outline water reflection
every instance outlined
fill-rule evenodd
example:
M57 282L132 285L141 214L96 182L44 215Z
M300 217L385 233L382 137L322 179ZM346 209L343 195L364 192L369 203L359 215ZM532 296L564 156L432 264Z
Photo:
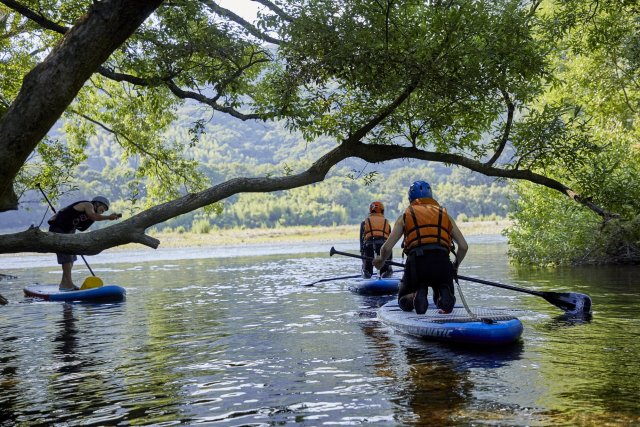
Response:
M72 304L62 303L62 320L57 322L60 327L59 333L55 336L54 340L58 345L53 353L61 356L61 366L59 370L60 373L71 373L78 372L80 368L80 363L74 363L76 358L75 349L77 345L77 335L78 331L76 327L76 320L74 316Z
M541 376L550 391L541 401L549 413L549 417L558 425L594 424L635 425L640 419L637 402L640 401L640 389L635 377L640 351L640 313L637 309L640 303L640 267L601 266L591 266L578 268L542 269L519 269L518 277L534 283L545 283L548 290L563 289L588 293L593 299L593 316L585 319L573 319L558 315L532 326L544 343L544 350L541 354L542 365Z
M558 309L541 298L475 284L462 284L470 307L495 307L516 311L526 327L520 344L497 351L473 351L399 334L377 321L376 309L389 299L350 294L347 281L328 282L309 287L300 286L320 278L347 275L360 267L348 258L329 258L327 253L220 257L215 253L193 255L192 259L164 261L119 260L102 274L108 281L127 287L127 302L108 305L71 305L22 301L21 289L26 283L55 281L60 271L44 266L11 272L21 277L2 290L12 303L0 308L0 423L27 425L201 424L218 425L347 425L359 424L398 425L631 425L638 424L640 391L635 375L640 368L640 322L637 308L640 303L637 269L522 270L509 266L504 257L506 245L476 245L466 261L465 274L539 290L582 292L593 296L594 314L590 322L564 318Z
M370 342L367 347L375 351L374 366L378 376L388 378L393 388L392 402L396 403L395 420L403 425L426 425L449 426L459 425L459 414L464 413L474 399L473 391L476 386L470 373L476 369L496 369L518 360L522 354L523 346L521 342L498 349L470 349L403 335L383 326L377 319L359 321L359 326ZM375 317L375 310L382 305L395 297L361 297L362 305L358 315L364 319Z
M2 344L2 351L0 354L0 390L3 390L0 394L0 424L12 422L14 414L18 405L18 397L20 389L20 380L17 365L17 350L16 346L19 345L17 336L11 334L8 327L4 326L0 326L0 336Z

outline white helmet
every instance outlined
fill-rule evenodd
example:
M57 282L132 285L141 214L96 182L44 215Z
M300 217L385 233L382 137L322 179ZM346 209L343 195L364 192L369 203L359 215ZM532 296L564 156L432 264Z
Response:
M95 202L97 202L103 204L106 208L106 210L109 210L109 206L110 202L109 201L106 197L102 196L97 196L92 199L92 203Z

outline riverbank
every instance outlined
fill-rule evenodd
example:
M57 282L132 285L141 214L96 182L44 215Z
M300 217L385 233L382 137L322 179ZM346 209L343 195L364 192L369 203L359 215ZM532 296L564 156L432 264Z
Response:
M302 227L304 226L263 229L246 229L212 230L207 234L193 233L165 233L159 232L149 234L160 241L160 248L200 247L251 244L278 243L295 243L312 242L317 243L343 241L357 241L359 237L359 227L352 225L328 227L316 226ZM501 234L503 230L512 223L508 220L498 220L457 223L465 236L486 235L496 235ZM131 244L120 247L120 249L131 249L140 245Z
M358 247L359 226L291 227L270 229L224 230L213 230L208 234L190 233L151 233L161 241L157 251L138 244L129 244L108 249L102 252L97 257L90 257L90 262L97 271L96 264L117 264L129 262L141 262L165 260L175 260L201 258L220 258L277 254L282 253L299 253L326 252L328 248L335 245L339 250L352 250ZM57 267L55 255L47 253L20 253L18 254L0 254L0 271L6 270L15 274L14 269L26 269L46 266ZM470 242L479 241L496 241L496 236L501 239L500 233L509 225L509 221L485 221L479 222L459 223L460 228ZM82 263L78 262L77 269L83 269Z

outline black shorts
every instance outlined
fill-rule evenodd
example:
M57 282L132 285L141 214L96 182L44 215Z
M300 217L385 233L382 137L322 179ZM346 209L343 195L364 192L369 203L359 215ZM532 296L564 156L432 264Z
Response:
M368 258L374 259L376 255L380 255L381 248L387 239L379 238L377 239L372 239L365 242L363 250L363 255ZM372 260L363 260L363 271L364 271L371 275L373 271L373 265ZM392 268L389 264L385 264L380 271L381 274L391 274ZM388 256L388 260L392 260L392 255Z
M448 251L435 249L422 251L422 255L410 255L407 260L401 285L399 291L399 297L411 293L415 292L422 287L431 287L436 290L443 287L448 287L453 291L453 267L449 257Z
M77 260L77 256L73 254L60 253L56 253L57 259L58 264L62 265L63 264L72 263ZM49 228L49 232L53 232L63 234L74 234L75 231L69 232L61 229L52 225Z

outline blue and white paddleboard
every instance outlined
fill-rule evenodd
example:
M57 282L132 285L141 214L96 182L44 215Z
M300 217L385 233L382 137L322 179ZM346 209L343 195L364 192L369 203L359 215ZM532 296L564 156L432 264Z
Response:
M423 338L459 344L466 344L484 346L497 346L513 343L522 335L523 326L520 320L501 311L486 309L474 309L477 319L471 318L464 308L457 305L450 314L440 314L434 305L430 305L426 313L418 316L415 311L409 312L402 311L399 307L397 301L391 301L380 308L377 315L384 323L401 332Z
M389 295L398 293L400 278L396 277L383 278L377 277L373 277L368 279L360 278L352 280L349 285L349 289L353 292L366 295Z
M66 301L70 302L75 301L98 302L116 302L123 301L126 296L126 290L122 287L114 285L108 285L84 290L72 291L60 291L58 285L45 285L35 284L24 287L24 292L25 296L30 297L37 298L49 301Z

